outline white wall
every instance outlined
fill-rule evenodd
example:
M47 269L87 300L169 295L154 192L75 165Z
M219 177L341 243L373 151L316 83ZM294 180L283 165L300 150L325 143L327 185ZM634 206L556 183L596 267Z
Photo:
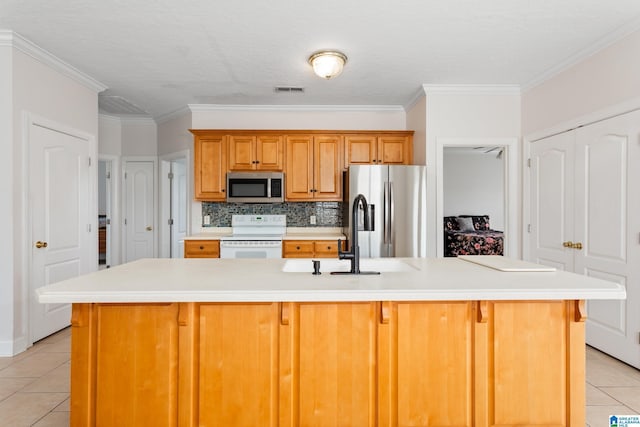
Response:
M550 79L524 93L522 99L522 134L526 135L543 130L607 107L623 103L640 97L640 32L637 31L569 68Z
M406 117L406 128L410 130L414 130L413 147L413 156L414 164L422 165L426 165L426 140L427 136L426 121L426 96L422 96L407 110Z
M8 204L12 207L12 216L6 224L13 229L13 242L5 242L13 253L12 277L4 277L4 272L0 284L0 295L9 297L13 304L2 315L13 319L10 333L4 325L0 329L0 355L14 354L25 349L28 341L28 306L30 297L26 274L27 255L31 243L26 241L26 231L30 225L26 223L27 214L24 210L24 204L27 200L27 184L23 179L23 166L27 160L24 156L25 140L23 133L23 126L26 112L92 136L98 135L98 110L96 90L91 88L39 61L15 47L11 47L12 52L11 73L9 84L13 91L12 113L8 115L12 120L9 127L13 129L11 142L13 150L10 160L13 164L11 177L12 199ZM95 183L97 171L93 169L91 180ZM6 84L5 78L2 84Z
M98 150L100 154L118 156L122 156L122 124L120 118L101 114L99 116L99 127Z
M122 119L122 140L121 140L123 156L157 156L158 141L157 126L153 119Z
M16 197L12 197L14 176L13 163L14 144L13 139L13 91L12 87L13 75L13 48L8 45L0 45L0 106L0 147L2 151L0 158L0 192L3 196L3 201L0 205L0 236L3 236L3 242L0 246L0 356L5 356L13 354L14 342L14 291L13 287L14 279L14 217L13 208Z
M190 111L186 112L181 115L159 123L158 126L158 144L157 151L159 156L167 155L186 150L193 150L193 136L189 131L192 126L192 117Z
M442 212L442 206L438 207L438 189L441 185L442 171L438 169L438 161L437 154L445 142L463 138L465 145L473 144L475 139L483 144L488 140L520 140L521 118L521 101L519 90L513 87L459 86L424 86L426 100L426 149L427 171L427 227L428 239L427 256L432 257L437 256L442 226L442 220L438 212ZM520 256L520 211L511 214L510 229L519 235L513 245L512 256ZM520 188L521 180L519 176L516 181L509 184ZM521 200L511 200L517 208L521 206ZM519 152L512 153L514 159L519 159ZM512 147L517 151L518 147Z
M476 150L472 148L445 148L443 160L443 197L444 201L443 216L474 215L489 215L491 228L497 230L504 230L504 157L497 158L498 151L484 154L482 150Z

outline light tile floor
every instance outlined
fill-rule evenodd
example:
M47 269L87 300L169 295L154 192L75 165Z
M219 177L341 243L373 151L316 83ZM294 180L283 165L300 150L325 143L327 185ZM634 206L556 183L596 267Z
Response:
M10 427L34 426L39 427L68 427L69 421L70 327L37 343L28 350L14 357L0 359L0 425ZM640 371L587 346L586 359L586 399L587 403L586 412L587 427L608 427L608 416L612 414L622 415L640 414Z

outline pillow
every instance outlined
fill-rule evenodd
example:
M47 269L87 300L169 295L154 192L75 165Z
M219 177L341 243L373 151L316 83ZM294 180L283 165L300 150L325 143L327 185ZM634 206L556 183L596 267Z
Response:
M472 218L467 218L457 217L456 220L458 224L460 231L468 232L471 231L475 231L475 230Z

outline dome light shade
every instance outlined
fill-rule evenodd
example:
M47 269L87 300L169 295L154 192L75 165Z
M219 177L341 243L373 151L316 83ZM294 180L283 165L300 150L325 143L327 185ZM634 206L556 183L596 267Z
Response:
M308 61L312 66L315 74L324 79L330 79L338 75L342 72L343 68L347 61L347 57L343 53L336 51L320 51L313 54L309 57Z

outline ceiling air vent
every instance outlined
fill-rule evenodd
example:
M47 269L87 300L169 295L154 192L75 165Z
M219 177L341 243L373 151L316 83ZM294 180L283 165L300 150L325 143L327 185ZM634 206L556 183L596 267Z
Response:
M302 87L289 87L284 86L280 87L275 87L274 90L277 93L300 93L300 94L304 93L304 88Z

